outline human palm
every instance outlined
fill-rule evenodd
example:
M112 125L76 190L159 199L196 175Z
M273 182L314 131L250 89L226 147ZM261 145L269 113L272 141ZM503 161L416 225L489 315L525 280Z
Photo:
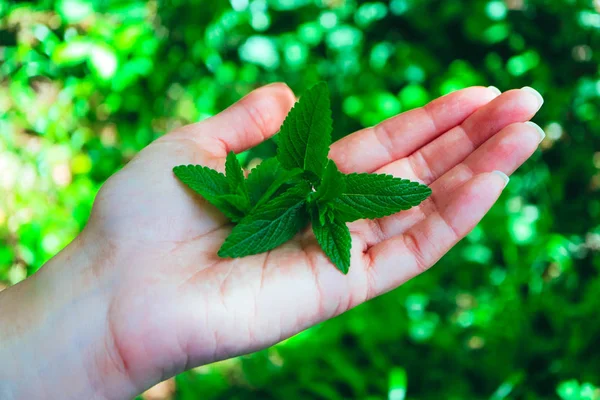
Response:
M343 275L326 259L309 228L296 236L293 240L267 253L236 259L220 259L216 252L232 227L223 215L176 179L171 169L178 164L202 164L222 171L228 151L239 152L256 145L276 132L295 99L285 84L262 87L212 119L176 130L154 142L104 185L97 198L92 215L84 234L85 240L102 241L108 257L94 273L119 283L108 310L108 326L112 339L115 364L140 389L194 366L263 348L387 291L429 268L477 224L498 197L506 182L502 173L510 174L534 152L541 138L538 127L522 123L530 119L541 106L541 97L530 90L514 90L498 96L492 89L476 87L456 92L413 110L348 136L333 145L330 154L343 172L380 172L423 182L432 187L432 197L414 209L375 221L364 220L349 224L353 242L350 273Z

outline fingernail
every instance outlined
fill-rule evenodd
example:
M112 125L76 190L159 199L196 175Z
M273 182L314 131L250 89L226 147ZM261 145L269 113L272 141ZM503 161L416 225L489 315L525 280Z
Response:
M486 88L493 92L496 96L498 96L502 93L501 92L497 87L493 86L488 86L490 87Z
M528 121L524 123L536 129L540 137L539 142L537 143L541 143L545 137L546 136L545 132L540 126L535 123L531 121Z
M503 179L504 183L504 188L509 183L510 179L506 174L498 170L494 170L496 171L491 172L499 176Z
M544 101L544 100L540 93L536 90L530 87L527 86L520 89L528 92L532 94L537 98L538 102L538 110L543 105Z

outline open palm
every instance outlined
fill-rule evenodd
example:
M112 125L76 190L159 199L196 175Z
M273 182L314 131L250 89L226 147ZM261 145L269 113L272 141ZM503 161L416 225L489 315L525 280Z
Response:
M90 222L84 233L85 240L102 241L109 258L94 273L118 284L107 315L115 366L140 390L174 374L194 366L263 348L392 289L431 266L478 223L500 194L506 182L502 172L509 175L534 152L541 138L539 128L527 122L541 106L541 97L531 90L512 90L499 96L491 88L473 87L442 97L422 108L415 109L348 136L333 145L330 154L342 172L380 172L423 182L432 188L433 195L419 207L375 221L364 220L349 224L353 242L350 273L343 275L325 257L309 229L271 252L238 259L219 259L216 253L231 228L224 216L177 180L171 167L181 164L202 164L222 171L227 151L239 152L256 145L276 133L295 98L286 85L277 84L258 89L219 115L168 134L150 145L105 184L97 198Z

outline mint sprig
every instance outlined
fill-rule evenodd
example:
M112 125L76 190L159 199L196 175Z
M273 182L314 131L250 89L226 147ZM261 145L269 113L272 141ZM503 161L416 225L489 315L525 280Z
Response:
M290 240L310 222L316 239L326 255L337 268L346 275L350 267L352 238L346 223L361 219L372 219L381 218L418 205L431 194L430 188L419 183L383 174L344 174L340 172L334 161L327 158L331 142L332 122L328 88L325 83L319 83L307 91L290 111L280 129L277 157L265 160L250 172L247 178L234 153L229 153L226 159L225 175L209 168L196 165L181 165L174 168L174 173L181 181L216 207L227 217L236 224L218 252L219 257L240 257L269 251Z

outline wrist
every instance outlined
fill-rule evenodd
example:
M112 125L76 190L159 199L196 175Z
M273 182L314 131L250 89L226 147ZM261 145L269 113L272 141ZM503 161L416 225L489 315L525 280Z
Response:
M0 398L48 398L56 395L66 399L74 398L124 398L136 391L125 372L115 348L107 316L114 290L115 282L110 273L103 272L106 255L97 242L86 240L83 234L50 261L36 274L23 282L0 293L0 370Z

